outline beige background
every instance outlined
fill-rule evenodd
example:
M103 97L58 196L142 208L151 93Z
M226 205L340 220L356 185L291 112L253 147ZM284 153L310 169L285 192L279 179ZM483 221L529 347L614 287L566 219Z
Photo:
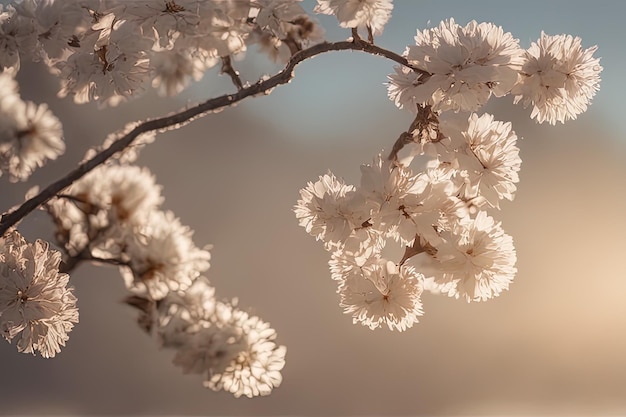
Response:
M176 132L161 135L142 155L139 164L149 166L164 187L165 205L195 230L195 243L214 245L210 277L221 297L239 297L241 306L271 322L288 350L283 385L269 397L247 400L205 390L197 376L184 376L171 363L172 352L158 351L155 343L135 326L133 311L119 302L126 293L116 269L83 265L71 276L79 298L80 320L63 352L51 361L16 353L14 346L0 342L0 414L251 415L603 415L626 414L626 162L625 121L623 115L624 21L626 9L620 2L532 1L522 3L479 1L472 7L462 2L397 1L393 20L378 43L399 52L413 39L414 31L452 15L463 25L472 18L500 23L527 46L542 31L580 35L586 47L599 43L604 70L602 88L589 112L573 122L557 127L537 125L528 119L529 111L512 106L510 98L497 101L489 109L500 120L513 120L523 161L517 198L495 214L516 243L519 273L509 292L484 304L471 304L431 295L423 297L425 315L418 325L405 333L374 331L353 324L338 306L338 297L327 269L328 253L299 227L291 211L301 187L329 169L350 182L358 182L359 166L390 145L410 122L410 115L394 109L382 84L393 66L381 59L356 53L334 53L311 60L297 69L295 80L267 97L258 98L196 122ZM171 112L186 103L232 90L224 78L217 81L215 70L180 101L158 99L153 94L114 109L98 110L96 105L79 106L55 98L56 81L38 66L24 65L20 78L23 97L39 101L46 99L64 123L69 153L33 176L33 181L45 185L73 166L87 149L130 120ZM28 238L51 238L49 221L42 212L29 217L20 228ZM252 54L238 65L247 80L277 69ZM4 177L0 181L1 209L20 202L27 185L11 186ZM345 39L347 32L331 28L329 39ZM333 27L332 19L323 19L324 26Z

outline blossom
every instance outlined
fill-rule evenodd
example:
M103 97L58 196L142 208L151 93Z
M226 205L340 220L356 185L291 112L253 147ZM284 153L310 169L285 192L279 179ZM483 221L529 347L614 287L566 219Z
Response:
M498 97L507 94L516 82L518 71L522 63L521 56L523 52L510 33L505 33L502 28L489 23L472 21L463 27L455 23L453 18L440 23L438 27L417 32L415 39L416 45L409 46L404 54L411 66L425 72L420 77L407 69L396 69L396 74L389 76L390 83L388 89L389 97L400 107L405 107L416 112L415 104L431 105L436 110L474 111L485 104L492 94Z
M94 210L103 210L107 212L108 224L131 222L143 222L146 214L162 203L161 187L156 185L154 176L147 168L130 165L101 165L72 185L67 194L72 195L78 203L84 204L87 212Z
M479 211L471 223L457 223L448 230L440 232L445 240L436 247L436 252L429 253L422 266L424 271L428 270L435 279L435 283L442 286L449 296L462 297L469 301L483 301L498 296L503 290L507 290L517 271L515 267L516 256L512 238L504 232L499 222L497 223L483 211Z
M475 113L469 116L467 129L462 133L467 145L456 152L463 182L461 189L463 199L479 207L484 203L499 209L499 199L513 200L516 188L515 183L519 182L518 171L520 170L521 160L519 156L519 149L515 146L517 138L516 133L512 131L510 122L495 121L492 115L484 114L480 117Z
M379 35L383 32L383 28L390 18L393 7L392 0L317 0L317 5L314 10L317 13L332 15L336 15L341 27L350 28L366 27L371 31L373 35Z
M300 226L304 227L307 232L318 240L322 240L328 244L337 244L345 241L353 230L362 224L360 214L355 209L356 205L352 199L354 195L355 186L345 184L342 180L335 177L333 173L329 172L321 177L316 183L309 182L306 188L300 190L301 198L293 208Z
M189 333L187 339L178 347L173 363L182 368L185 373L203 374L207 377L204 382L205 386L215 391L224 390L231 393L236 397L245 396L249 397L267 395L283 381L280 372L284 366L286 350L285 346L278 346L275 341L277 333L269 324L256 317L237 309L226 303L218 302L215 306L214 314L206 320L200 328Z
M156 210L148 213L145 223L139 226L134 235L130 236L125 242L125 253L128 257L127 265L121 267L121 272L128 288L132 291L155 300L163 299L169 291L183 291L191 286L194 280L209 268L210 252L206 249L197 248L191 238L192 232L187 226L183 226L173 213Z
M19 71L21 60L25 55L30 56L34 51L37 39L37 35L35 29L32 19L22 17L16 12L16 8L12 4L6 5L0 4L0 72L9 72L14 75Z
M73 256L89 246L93 255L105 258L118 258L126 245L125 240L131 235L135 233L135 229L145 222L149 213L162 203L161 187L155 184L155 179L148 169L130 165L101 165L77 181L59 196L47 203L47 209L56 220L58 239L63 242L69 254Z
M149 67L148 52L152 46L151 40L143 35L136 26L128 21L115 19L113 14L104 15L92 26L93 30L80 39L79 45L67 59L58 62L55 68L59 71L62 82L62 89L58 92L59 97L73 96L75 103L84 103L97 100L100 104L114 106L129 97L141 91L143 82L149 77Z
M417 234L423 242L428 241L432 243L439 239L433 226L437 224L441 216L448 215L458 217L463 216L465 205L457 198L452 195L453 188L448 181L433 182L423 175L415 175L409 167L394 165L393 161L385 160L379 154L372 165L361 165L361 187L356 191L363 195L369 204L373 205L371 217L369 221L374 228L404 245L411 245Z
M59 272L61 255L58 251L50 250L47 242L38 239L32 244L27 242L15 229L0 241L0 330L7 341L17 340L17 351L34 354L38 351L45 358L54 357L68 339L68 334L78 320L78 312L72 287L68 287L69 275Z
M530 48L525 52L523 66L520 73L519 81L512 91L515 96L515 103L521 102L525 108L532 104L533 108L531 116L540 123L547 122L554 125L558 121L563 123L567 120L573 119L586 110L589 103L599 88L601 67L599 63L600 59L592 57L597 49L597 45L583 50L580 38L569 35L548 35L542 32L540 39L532 43Z
M206 277L198 276L189 287L183 291L170 291L163 299L159 300L156 320L158 324L158 335L163 346L170 347L179 345L185 333L196 331L214 316L218 307L218 303L215 297L215 289Z
M352 274L363 274L367 271L371 271L373 267L377 264L381 258L378 248L373 245L364 245L354 250L347 248L339 249L332 253L329 263L329 267L332 278L340 283L345 281L346 277Z
M65 151L65 147L61 122L48 108L47 104L43 103L38 105L32 102L23 102L17 92L17 84L4 72L0 77L0 92L7 94L0 99L0 171L9 174L11 181L25 181L37 167L41 167L49 159L55 159Z
M340 306L344 308L344 313L353 315L353 323L360 323L372 329L376 329L386 324L389 329L401 331L411 327L418 322L418 317L423 314L421 300L422 287L420 281L423 277L415 271L414 267L406 266L398 267L392 262L380 258L377 263L370 268L359 270L355 269L346 274L344 281L340 283L338 291L340 295Z
M210 6L212 2L200 2L196 0L178 0L174 1L152 0L138 2L120 2L122 7L118 14L133 24L139 26L143 35L147 37L155 38L161 48L171 48L178 36L193 36L201 18L201 12L210 13Z
M270 56L273 61L287 62L293 53L319 41L323 40L324 31L318 23L309 17L299 3L300 0L261 0L252 4L249 17L254 19L257 26L256 30L252 32L252 41L259 44L259 49Z
M155 76L152 81L152 86L158 89L159 94L163 96L174 96L183 90L187 85L191 79L197 81L201 79L204 73L207 68L205 64L208 60L197 59L192 52L185 50L173 49L153 52L150 58L150 64L153 69ZM218 60L214 59L215 63Z
M15 4L17 14L22 19L22 23L29 22L33 27L33 60L43 60L47 65L52 66L57 62L64 59L72 52L68 41L85 31L87 16L84 9L86 3L75 1L51 1L25 0Z
M277 336L276 331L267 323L255 316L250 316L244 312L235 309L233 313L233 326L237 329L238 337L237 342L242 349L238 351L224 367L217 367L213 369L208 380L204 381L205 386L213 390L224 390L231 393L236 397L244 396L249 397L269 395L273 389L279 386L282 381L281 371L285 363L286 347L276 344L275 340Z

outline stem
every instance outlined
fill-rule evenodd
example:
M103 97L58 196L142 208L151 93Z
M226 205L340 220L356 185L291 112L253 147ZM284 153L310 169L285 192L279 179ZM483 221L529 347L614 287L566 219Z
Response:
M239 90L243 89L243 84L240 77L238 72L233 68L231 57L228 55L222 57L222 66L221 73L229 75L233 83L237 88Z
M283 70L268 79L260 81L236 92L211 99L192 107L171 115L146 121L140 124L89 160L80 164L65 176L49 185L38 194L26 201L14 211L4 214L0 220L0 236L30 213L89 172L103 163L115 154L126 148L141 134L156 130L161 130L188 122L198 116L203 116L212 111L230 106L246 98L266 93L275 87L289 82L294 76L294 69L301 62L320 54L332 51L353 50L383 57L410 68L417 72L427 75L429 73L411 66L406 58L395 53L372 44L364 42L357 42L341 41L332 43L325 42L318 44L294 54Z

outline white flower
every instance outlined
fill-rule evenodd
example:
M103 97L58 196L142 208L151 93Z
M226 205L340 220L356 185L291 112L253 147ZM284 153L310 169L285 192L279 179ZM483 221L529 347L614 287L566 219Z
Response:
M469 301L483 301L498 296L503 290L507 290L517 271L515 267L516 255L511 236L505 234L499 223L495 223L494 219L483 211L479 211L472 223L458 223L449 230L442 233L446 240L436 247L436 253L428 254L431 259L425 258L424 270L429 269L435 279L435 283L442 286L449 296L462 297Z
M279 39L285 39L288 35L290 23L299 17L306 16L306 13L299 3L302 0L259 0L255 6L259 8L255 20L257 24L261 29L269 31L275 37Z
M154 211L148 214L144 224L139 227L135 234L126 241L125 251L129 258L128 265L121 268L122 275L128 288L132 291L156 300L164 298L169 291L183 291L190 287L194 280L203 272L209 269L210 251L197 248L191 238L192 232L187 226L183 226L172 212Z
M517 138L516 133L512 131L510 122L506 123L494 120L492 115L484 114L480 117L474 113L469 118L469 125L463 135L467 145L457 153L458 168L462 173L464 182L461 188L462 198L479 207L484 203L492 207L499 208L499 199L513 200L516 188L515 183L519 182L518 171L520 170L521 160L519 156L519 149L515 146Z
M492 94L498 97L507 94L516 82L523 52L511 34L490 23L472 21L464 27L460 26L451 19L441 23L438 27L418 32L415 38L416 45L408 47L405 55L411 65L432 75L419 77L405 69L396 69L396 74L390 76L389 96L397 105L416 111L415 103L432 105L434 110L473 111L484 105Z
M113 14L109 14L93 25L100 31L94 31L84 37L80 41L80 46L65 60L57 63L57 68L60 72L62 87L58 94L61 98L71 94L75 103L84 103L97 100L100 104L115 106L128 97L141 91L143 82L149 77L149 70L147 52L151 50L152 44L151 40L143 36L140 30L135 26L127 21L112 20L108 26L100 27L112 19Z
M117 13L122 17L135 25L141 27L144 36L155 38L161 48L170 48L178 36L193 36L199 24L201 10L205 12L212 2L201 2L197 0L177 0L173 1L155 0L147 0L142 2L130 1L120 2L123 8Z
M208 56L215 57L222 57L246 52L246 41L253 25L248 24L248 17L250 13L250 2L218 1L220 2L200 2L200 20L194 29L193 36L180 36L176 41L176 48L205 51Z
M391 16L391 12L393 8L392 0L317 0L318 3L314 10L317 13L332 15L336 15L341 27L348 28L368 27L372 32L374 36L383 33L383 28Z
M207 278L201 276L194 280L190 287L182 291L171 291L162 299L158 303L157 319L158 323L158 335L163 346L170 347L180 344L181 338L184 338L183 334L191 331L189 330L197 330L216 313L217 303L215 296L215 288L211 286Z
M85 30L88 15L85 11L85 3L76 1L55 1L23 0L15 5L17 14L25 21L31 21L34 26L36 45L33 58L37 60L42 60L48 65L53 65L57 62L64 59L71 53L70 40Z
M47 242L39 240L32 244L27 242L17 231L13 231L0 241L0 330L7 341L17 340L17 351L34 354L38 351L44 357L54 357L68 339L68 334L78 320L78 312L72 288L68 287L69 275L58 272L61 255L58 251L50 250Z
M20 16L13 5L6 5L0 4L0 72L9 72L14 75L19 71L20 65L20 60L26 56L28 57L32 55L35 49L37 41L37 35L33 20L29 18Z
M258 44L261 52L268 54L273 61L287 62L293 53L316 42L323 40L324 31L318 23L309 17L299 3L300 0L260 0L252 4L249 18L254 20L258 27L252 33L252 41Z
M362 222L360 214L353 208L359 206L352 200L354 193L354 186L346 184L330 172L320 177L316 183L309 182L306 188L300 190L301 199L297 203L294 210L300 226L304 227L307 232L318 240L322 240L329 245L338 244L344 242L355 228L360 227Z
M417 96L415 90L419 85L424 83L423 74L415 71L410 68L403 66L394 66L395 73L388 75L388 96L399 109L406 109L415 113L417 109L427 98Z
M276 346L275 340L277 335L275 330L256 316L250 316L244 312L235 309L233 313L232 324L239 334L236 344L242 348L225 366L212 369L204 385L213 390L224 390L231 393L236 397L244 396L249 397L269 395L273 389L279 386L282 381L281 371L285 364L286 346Z
M411 327L418 322L418 317L423 314L421 300L422 286L420 281L423 277L415 271L414 267L406 266L398 267L392 262L381 259L370 268L361 271L355 270L347 274L344 281L340 283L338 291L340 295L340 306L344 308L344 313L353 315L353 323L360 323L372 329L378 328L385 324L391 330L403 331Z
M89 246L92 255L107 259L119 258L126 245L126 239L135 233L135 229L145 222L151 212L162 202L161 187L155 184L155 179L148 169L130 165L101 165L77 181L57 197L47 203L46 208L55 219L57 230L57 239L64 244L69 255L76 255Z
M231 393L236 397L245 396L250 397L267 395L283 381L280 372L284 366L286 348L275 344L276 331L256 316L251 316L227 303L217 302L213 314L205 320L200 321L201 326L190 331L177 348L173 363L181 367L185 373L203 374L207 377L204 382L205 386L215 391L224 390Z
M363 245L354 250L347 249L337 250L332 253L329 265L332 279L336 280L341 283L351 274L364 274L364 271L371 271L375 264L376 266L380 258L379 250L373 245Z
M601 67L598 58L592 57L598 47L596 46L583 50L580 38L569 35L547 35L542 32L540 39L526 51L518 83L511 92L515 95L515 103L520 102L526 107L531 104L533 105L531 116L540 123L547 122L554 125L558 121L563 123L567 120L573 119L586 110L589 103L599 88Z
M63 141L63 132L61 122L48 108L47 104L43 103L38 105L32 102L23 102L17 95L12 94L0 100L0 121L2 125L0 129L0 170L9 174L11 181L25 181L37 167L42 167L47 159L55 159L65 151L65 145ZM0 85L6 83L5 77L9 75L1 74L0 79Z
M191 78L196 81L201 79L206 69L206 60L197 59L193 54L186 50L171 49L153 52L150 59L150 64L153 69L155 75L152 82L152 86L158 89L159 94L163 96L174 96L183 90L188 84Z
M90 207L87 212L94 209L106 211L109 224L123 223L127 222L142 223L148 213L162 203L161 187L155 184L155 178L147 168L130 165L101 165L74 183L66 193L75 197L77 201Z
M217 302L215 313L209 320L200 322L200 327L191 331L183 332L178 335L177 346L168 346L177 348L173 361L174 365L181 367L185 374L206 374L208 379L215 371L219 372L226 368L245 347L244 342L241 337L241 329L233 324L233 308L228 304Z

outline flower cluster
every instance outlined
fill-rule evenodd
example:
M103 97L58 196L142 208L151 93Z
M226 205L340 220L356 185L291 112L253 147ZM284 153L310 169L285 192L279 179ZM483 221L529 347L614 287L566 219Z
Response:
M280 371L284 365L285 347L275 345L276 332L257 317L252 317L231 303L218 301L215 296L215 291L203 274L208 270L210 257L209 247L198 248L192 240L192 233L172 212L159 209L162 202L161 189L148 169L123 163L114 163L98 167L48 203L46 207L57 225L56 235L73 261L86 260L118 266L130 294L125 302L141 311L138 322L147 332L157 334L162 347L176 350L174 361L186 373L205 374L205 386L215 390L224 389L238 396L268 395L281 381ZM121 160L128 160L129 155L121 155Z
M319 25L308 16L297 0L244 0L232 1L210 0L149 0L140 2L119 0L79 0L49 1L25 0L0 8L0 47L3 51L0 70L15 72L19 70L21 60L28 59L44 62L61 81L60 97L71 96L77 104L96 100L102 104L115 105L133 95L140 93L149 81L162 94L171 95L178 94L192 79L199 80L206 70L223 61L225 71L237 75L230 65L230 56L244 54L249 44L258 44L261 50L274 59L286 60L295 52L322 39L323 33Z
M65 146L61 122L54 116L45 103L38 104L28 101L23 101L19 95L17 83L9 71L0 72L0 175L4 173L9 175L9 179L13 182L26 180L36 168L42 166L47 159L55 159L64 152Z
M353 319L373 329L386 324L389 329L404 330L415 324L422 313L421 294L425 289L472 301L482 301L493 297L508 288L516 272L516 257L511 237L483 209L491 207L499 208L499 200L513 198L521 162L516 145L516 136L509 124L496 121L488 113L481 116L472 113L466 121L450 120L440 126L441 140L431 142L438 152L435 158L430 157L425 172L415 174L409 166L415 155L427 156L424 143L412 142L402 161L393 158L384 159L380 154L372 163L361 167L361 182L359 187L348 185L329 172L303 189L295 210L299 223L310 234L323 242L332 255L329 263L332 277L338 284L342 307ZM390 262L385 255L390 240L405 246L405 254L398 263Z
M416 112L420 106L428 105L437 111L476 111L485 104L491 96L501 97L508 94L515 94L515 102L521 102L524 106L533 105L531 117L540 122L556 123L575 118L584 111L599 87L601 67L598 58L593 57L596 47L583 50L580 39L568 35L550 36L542 33L541 38L526 51L521 48L517 39L491 23L478 23L473 21L462 27L452 19L443 22L437 27L418 32L413 45L408 47L404 54L410 66L395 67L395 73L389 76L388 94L398 107Z
M374 329L386 325L389 329L402 331L416 323L422 312L421 295L424 290L470 301L482 301L495 297L508 288L516 273L516 256L512 239L486 211L500 208L500 200L513 200L521 163L516 135L510 123L495 120L492 115L475 113L493 96L515 95L514 102L534 106L530 117L553 124L574 118L583 112L599 87L600 60L593 57L596 47L583 50L579 37L543 35L525 52L513 36L494 24L471 22L462 27L451 18L436 27L417 32L414 43L403 52L406 63L389 76L388 97L399 107L417 113L409 130L400 135L387 159L379 155L372 164L362 166L360 187L347 184L330 172L303 188L294 210L300 225L331 252L330 268L332 278L337 281L341 307L357 322ZM357 28L364 25L372 35L373 28L380 33L391 9L391 1L318 0L317 11L336 15L342 27ZM405 247L404 255L397 262L389 261L389 240ZM423 170L416 174L410 167L417 156Z
M39 353L46 358L54 357L68 339L68 334L78 320L78 311L72 287L68 287L69 275L59 272L59 265L61 261L61 253L50 249L48 243L38 240L29 244L17 231L13 230L0 239L0 331L5 339L10 342L16 338L18 351L28 353Z

